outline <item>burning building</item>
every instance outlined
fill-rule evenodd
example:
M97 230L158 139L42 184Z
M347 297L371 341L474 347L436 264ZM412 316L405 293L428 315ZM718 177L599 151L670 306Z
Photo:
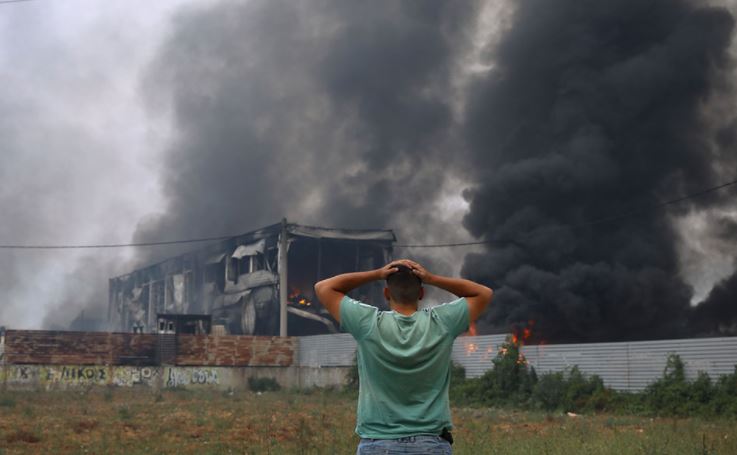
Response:
M284 222L220 241L109 280L108 322L112 331L157 332L159 320L168 315L210 315L214 330L230 334L288 335L302 335L337 332L337 324L315 300L313 286L316 281L336 274L379 267L390 260L395 236L392 230L358 230L321 228ZM356 297L382 303L381 284L373 283L356 290Z

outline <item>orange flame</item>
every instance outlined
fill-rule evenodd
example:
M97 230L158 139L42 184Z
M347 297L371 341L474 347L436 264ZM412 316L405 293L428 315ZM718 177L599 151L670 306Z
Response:
M512 343L518 346L524 345L526 341L533 337L532 328L535 324L535 320L529 320L524 327L514 327L511 338Z
M474 343L468 343L465 348L467 356L477 351L478 348L476 344Z
M288 295L288 299L291 304L305 306L311 306L311 301L307 299L300 289L292 287Z

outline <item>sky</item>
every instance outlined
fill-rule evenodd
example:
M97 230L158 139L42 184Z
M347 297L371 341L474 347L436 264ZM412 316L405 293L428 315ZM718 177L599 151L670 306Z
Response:
M727 3L728 11L706 12L682 0L673 8L658 0L648 13L629 0L610 0L580 11L564 0L556 14L536 15L544 6L532 0L515 11L503 1L469 2L462 7L452 3L378 2L366 9L332 2L184 1L35 1L0 5L0 73L5 91L0 99L0 244L82 244L164 240L239 233L276 222L283 216L300 223L344 227L394 227L402 243L443 243L481 239L506 242L520 229L601 218L602 208L626 212L638 195L666 199L728 179L732 161L725 146L714 146L714 158L703 158L694 144L660 172L638 174L618 138L625 129L614 117L637 117L644 125L653 120L638 103L645 98L682 116L662 122L664 132L686 123L688 136L703 145L728 129L732 69L726 64L713 72L698 66L690 73L699 86L680 85L662 72L702 55L734 55ZM624 258L626 272L618 273L609 253L591 254L586 238L558 236L505 247L398 251L432 264L438 272L472 277L504 289L501 295L520 307L539 291L529 284L550 279L574 281L603 275L629 286L656 270L674 276L677 301L695 304L707 297L714 284L731 276L735 268L733 224L737 221L733 204L717 200L649 219L649 228L592 233L614 241L621 237L645 242L656 232L663 241L651 253L656 259ZM104 317L108 278L182 251L176 248L128 249L0 252L0 325L15 328L65 327L82 310ZM600 36L586 27L591 23L617 24L644 13L662 36L640 35L642 45L669 50L661 55L632 49L609 55L606 48L575 46L569 43L599 43ZM647 95L611 109L611 118L596 118L595 93L615 93L631 86ZM579 72L580 62L605 68L590 78L601 84L599 92L583 84L536 84ZM572 283L569 302L545 302L545 310L529 305L528 314L575 318L585 312L566 313L566 306L585 295ZM572 200L561 184L592 199L553 215L545 212L546 203L564 206ZM689 29L715 31L695 47L683 46L677 38ZM617 190L634 175L652 177L653 186L633 186L632 193ZM571 56L562 68L534 52L533 44L552 55ZM672 173L689 165L704 172L698 178L677 180ZM570 26L571 41L557 42L544 34ZM497 196L507 190L522 203L510 209ZM509 322L516 310L503 306L493 322ZM657 57L639 67L649 78L627 74L649 55ZM706 109L667 100L710 100ZM528 135L512 135L523 127L513 119L530 119ZM552 121L560 122L560 131L536 134ZM532 181L546 196L522 193ZM598 155L580 156L580 143L594 148ZM539 179L540 169L549 169L559 179ZM677 135L640 135L644 142ZM561 337L581 335L573 323ZM622 172L619 176L601 171L610 164ZM499 140L517 152L507 156ZM591 132L610 127L617 135ZM657 84L673 88L656 94ZM531 55L540 65L526 67ZM517 103L527 93L531 104Z

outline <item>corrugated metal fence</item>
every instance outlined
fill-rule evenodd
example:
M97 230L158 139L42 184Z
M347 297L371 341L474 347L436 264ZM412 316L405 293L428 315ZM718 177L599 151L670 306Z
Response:
M669 352L678 354L685 363L687 377L693 379L699 371L705 371L713 378L734 372L737 361L737 337L667 340L636 342L525 346L522 351L529 364L539 372L561 371L576 365L585 373L599 375L607 386L620 390L634 391L643 389L650 383L662 376ZM298 361L300 366L321 367L348 366L352 364L356 347L355 342L349 334L300 337ZM452 359L464 367L468 377L479 377L492 366L491 361L497 353L505 339L505 335L489 335L491 336L460 337L454 342Z
M700 370L706 372L713 378L734 372L737 361L737 337L727 338L691 339L636 342L529 346L522 350L530 365L534 366L538 372L556 371L577 365L582 372L599 375L607 386L620 390L638 391L643 389L649 384L663 375L668 355L672 353L678 354L684 362L687 379L694 379Z
M313 367L330 367L349 366L353 364L356 347L355 339L349 334L334 334L329 335L323 335L300 337L298 351L298 366Z

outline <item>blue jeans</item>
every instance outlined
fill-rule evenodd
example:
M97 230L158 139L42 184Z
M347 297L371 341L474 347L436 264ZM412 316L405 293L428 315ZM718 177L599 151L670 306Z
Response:
M356 455L398 455L402 454L431 455L452 455L452 449L450 443L438 436L423 435L393 439L374 439L362 438L357 449Z

